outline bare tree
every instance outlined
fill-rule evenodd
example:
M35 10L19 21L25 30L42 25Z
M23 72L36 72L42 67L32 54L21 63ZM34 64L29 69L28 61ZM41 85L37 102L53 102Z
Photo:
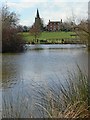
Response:
M81 20L80 24L79 24L75 26L73 27L75 27L75 31L76 33L79 37L82 43L86 44L88 47L88 40L90 33L89 29L88 28L88 20Z
M40 36L42 31L41 30L39 25L33 25L30 29L30 35L34 36L35 40L36 43L39 36Z
M75 24L71 21L67 21L63 23L63 30L66 31L73 31L73 27Z
M5 5L2 7L2 14L1 12L2 16L2 52L18 52L23 50L23 41L21 37L18 33L17 28L18 20L19 20L17 15L15 14L17 13L11 12L10 12L8 7Z
M89 24L89 22L86 17L86 19L79 18L79 16L77 17L74 13L72 9L72 14L70 18L67 18L67 24L68 22L67 27L67 28L71 28L76 34L77 35L79 40L80 40L80 43L85 44L88 46L88 40L90 39L88 39L90 35L90 32L88 28Z

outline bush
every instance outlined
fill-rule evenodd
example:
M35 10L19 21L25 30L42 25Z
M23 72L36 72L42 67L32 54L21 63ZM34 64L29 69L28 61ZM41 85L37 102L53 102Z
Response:
M2 32L2 52L20 52L24 50L24 43L23 45L24 41L20 35L18 34L16 29L12 28L8 29L4 29Z
M20 52L24 49L23 44L24 46L23 42L24 43L23 39L21 38L17 31L17 27L18 21L19 20L16 14L17 13L11 12L10 12L7 6L3 6L2 9L2 52Z

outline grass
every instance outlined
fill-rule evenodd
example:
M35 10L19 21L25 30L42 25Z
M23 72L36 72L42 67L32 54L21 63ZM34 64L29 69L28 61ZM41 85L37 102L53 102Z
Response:
M39 96L36 97L42 100L38 100L43 102L42 103L38 103L37 106L42 108L45 113L47 113L48 117L53 118L86 118L90 117L90 112L87 110L89 109L88 102L88 76L83 73L80 69L79 67L78 69L78 74L76 73L69 73L69 76L67 80L66 79L66 83L62 84L60 81L60 78L57 77L58 81L58 85L54 80L53 82L54 86L48 87L42 88L42 85L41 87L40 85L41 90L38 91L39 95ZM46 89L48 88L48 90Z
M75 32L42 32L41 36L37 39L42 40L47 40L48 43L53 43L51 42L55 43L57 41L60 43L62 39L71 39L76 37L74 36L70 36L75 34ZM20 34L24 37L23 38L28 42L30 42L34 41L34 36L32 36L28 33L30 32L24 32ZM40 42L40 41L39 40L39 42Z
M22 118L22 112L25 118L26 116L27 118L25 111L29 111L30 115L28 115L29 119L31 117L35 118L36 117L33 113L35 109L39 114L38 115L40 119L41 115L42 115L43 118L47 117L48 118L86 118L90 117L90 112L87 110L89 109L88 102L88 76L82 72L80 68L78 66L78 73L73 73L69 72L69 75L64 84L62 84L60 78L59 79L57 75L58 84L56 81L57 80L51 80L53 81L53 85L50 84L48 87L48 84L44 85L40 85L37 83L36 82L37 86L34 90L35 94L35 95L33 99L33 104L32 109L33 107L32 111L29 106L31 105L26 101L26 103L24 100L26 96L23 95L23 98L19 99L20 98L19 94L17 98L17 103L14 104L18 107L16 107L14 106L12 101L10 99L10 103L8 103L7 99L3 101L4 103L4 107L3 105L4 110L3 113L3 117L7 117L8 118L13 117L18 118ZM19 106L17 106L19 101ZM29 100L29 95L28 98Z

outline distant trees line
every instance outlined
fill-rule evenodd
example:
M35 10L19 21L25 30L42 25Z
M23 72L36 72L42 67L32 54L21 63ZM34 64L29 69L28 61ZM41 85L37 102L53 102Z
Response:
M83 29L88 29L88 26L87 26L88 25L88 20L81 20L80 23L77 25L75 23L71 21L70 23L69 21L68 22L66 21L66 22L63 22L62 27L61 27L60 31L65 31L65 32L68 32L71 31L71 32L75 32L75 28L77 31L78 29L76 29L76 28L80 28L83 27ZM18 25L17 29L18 29L18 32L29 32L31 28L31 27L27 26ZM44 24L42 24L42 31L49 31L47 30L47 26L44 25ZM84 31L85 31L85 30Z
M75 30L73 28L73 23L75 25L73 22L69 23L68 22L64 22L62 27L60 31L64 31L67 32ZM17 30L18 28L18 32L30 32L28 31L32 28L28 26L26 26L18 25ZM44 26L42 23L42 31L48 31L47 28L47 26Z
M19 25L17 26L18 32L29 32L30 28L31 27Z

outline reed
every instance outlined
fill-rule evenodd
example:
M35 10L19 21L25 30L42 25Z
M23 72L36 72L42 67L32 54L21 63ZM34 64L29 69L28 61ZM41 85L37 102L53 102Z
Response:
M88 118L90 116L90 112L88 111L89 107L88 102L88 75L84 74L78 66L78 73L73 73L69 72L68 80L67 78L63 84L62 84L61 80L57 76L58 82L53 81L54 86L48 87L48 89L47 90L47 85L45 88L41 87L42 89L38 91L38 95L40 95L36 97L42 100L37 100L43 102L36 104L37 106L42 108L44 112L46 112L48 117L55 118Z
M5 118L38 118L36 117L43 118L86 118L90 117L90 114L88 102L88 75L84 74L78 65L77 73L75 72L72 73L70 72L67 73L69 74L67 79L65 79L65 82L62 82L58 76L56 76L57 78L57 82L56 80L52 80L53 84L49 84L45 82L46 84L42 83L44 84L42 85L38 83L33 83L36 84L34 88L34 85L32 85L34 89L33 90L34 92L32 100L34 102L30 102L31 97L28 91L25 94L25 90L23 93L23 86L21 92L19 90L18 96L14 97L10 93L10 98L8 93L9 100L5 99L8 97L4 96L3 101L3 112L2 117ZM36 112L38 112L38 115L36 115ZM27 100L28 97L28 102ZM33 105L30 105L31 104Z

